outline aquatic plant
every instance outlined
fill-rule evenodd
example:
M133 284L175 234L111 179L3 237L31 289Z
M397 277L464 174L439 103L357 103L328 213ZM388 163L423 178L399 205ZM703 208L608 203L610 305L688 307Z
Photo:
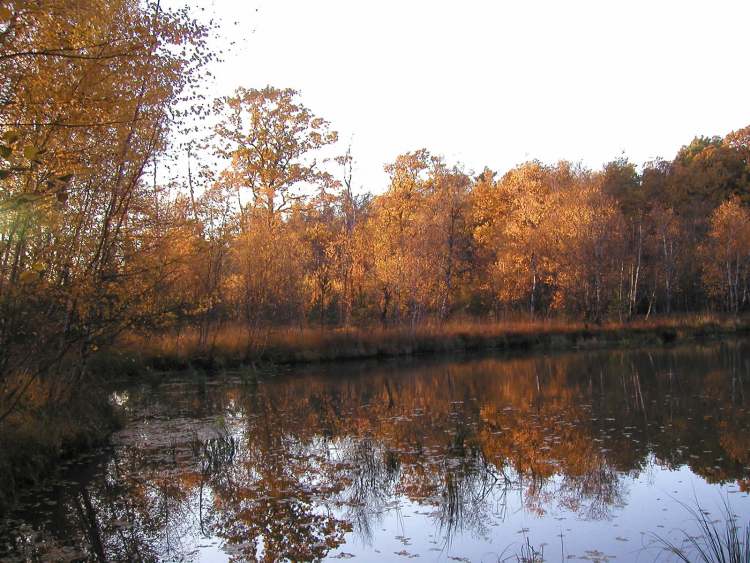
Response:
M544 560L544 552L543 547L536 549L530 542L528 538L526 538L526 542L516 556L517 563L542 563Z
M545 562L543 545L538 548L534 547L525 531L524 534L524 542L518 550L512 553L513 545L507 546L497 558L497 563L506 563L510 562L523 563L541 563ZM505 554L511 549L511 555Z
M679 502L689 513L692 519L699 529L699 535L694 535L685 530L680 530L683 540L680 546L670 540L657 534L652 535L666 552L675 555L678 559L687 563L750 563L750 522L743 526L737 523L737 516L733 513L730 503L726 498L722 498L723 504L723 520L709 519L709 514L696 500L695 508Z

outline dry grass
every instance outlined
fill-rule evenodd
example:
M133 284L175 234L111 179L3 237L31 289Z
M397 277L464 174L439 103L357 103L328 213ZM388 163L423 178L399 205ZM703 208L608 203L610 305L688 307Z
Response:
M381 357L427 353L456 352L485 349L554 348L570 348L617 344L667 343L688 337L730 334L745 330L750 326L744 321L712 315L691 315L599 325L561 320L487 322L467 321L425 324L414 327L318 328L249 328L233 324L214 332L205 344L200 344L198 331L190 328L162 333L137 334L131 333L122 337L115 347L127 356L136 355L141 363L160 369L178 369L193 366L229 367L257 361L302 362Z

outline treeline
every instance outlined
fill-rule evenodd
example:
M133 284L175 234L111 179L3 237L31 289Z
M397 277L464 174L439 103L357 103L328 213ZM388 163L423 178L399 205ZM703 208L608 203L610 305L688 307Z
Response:
M241 91L216 103L220 121L210 142L217 145L226 165L207 182L201 197L182 195L162 201L182 244L172 246L160 262L180 265L179 283L165 287L157 310L172 310L171 322L199 324L207 335L212 327L228 321L249 325L402 325L457 317L492 318L561 316L596 321L709 310L737 313L748 306L748 269L750 254L750 216L746 205L750 190L750 127L719 137L700 137L683 147L672 161L658 160L639 167L622 157L595 171L566 161L550 165L533 160L500 175L488 169L475 175L423 149L397 156L386 168L390 182L382 194L355 193L351 151L323 171L315 155L337 139L328 126L301 104L295 91L270 88Z
M158 1L86 0L47 3L16 0L0 5L0 358L2 420L39 375L80 370L90 352L129 328L162 329L198 326L204 341L227 322L250 328L277 325L408 325L457 317L562 316L593 321L702 310L739 312L748 307L750 127L719 138L696 137L671 160L637 166L623 158L594 171L577 164L528 162L500 175L488 169L474 174L422 149L398 156L386 168L390 183L379 196L359 191L352 152L341 149L332 126L303 105L294 89L241 89L212 103L200 93L208 62L217 58L209 40L216 28L200 24L188 10L167 10ZM166 164L176 161L188 173L167 182ZM201 123L210 123L207 138L195 141Z

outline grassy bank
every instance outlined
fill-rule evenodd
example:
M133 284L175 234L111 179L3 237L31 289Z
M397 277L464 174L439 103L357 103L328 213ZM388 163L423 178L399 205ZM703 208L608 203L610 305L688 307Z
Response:
M143 367L160 370L232 368L257 362L300 363L489 350L548 349L571 349L610 346L631 346L665 344L692 339L716 338L750 333L750 319L723 318L715 316L685 316L598 325L576 322L552 321L498 323L460 322L408 327L339 329L306 328L249 330L240 326L229 326L217 331L204 343L200 343L198 332L192 329L164 333L130 334L123 336L114 348L98 357L99 370L120 373L134 372Z

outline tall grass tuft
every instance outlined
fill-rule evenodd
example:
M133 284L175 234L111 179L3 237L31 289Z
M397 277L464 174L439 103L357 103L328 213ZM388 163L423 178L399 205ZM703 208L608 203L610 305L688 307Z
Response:
M517 563L540 563L544 562L544 554L542 546L538 550L532 546L528 538L526 538L526 544L522 546L521 550L516 556Z
M709 519L708 514L696 501L696 508L680 503L689 512L700 531L700 535L693 535L682 529L683 540L680 546L661 536L654 534L656 541L661 544L665 551L674 555L680 560L689 563L750 563L750 522L742 526L737 524L737 518L732 511L728 500L723 497L723 522Z
M518 551L509 555L505 553L512 549L512 546L508 546L497 558L497 563L508 563L512 562L519 563L544 563L545 559L543 546L540 546L539 549L535 548L524 531L524 542Z

